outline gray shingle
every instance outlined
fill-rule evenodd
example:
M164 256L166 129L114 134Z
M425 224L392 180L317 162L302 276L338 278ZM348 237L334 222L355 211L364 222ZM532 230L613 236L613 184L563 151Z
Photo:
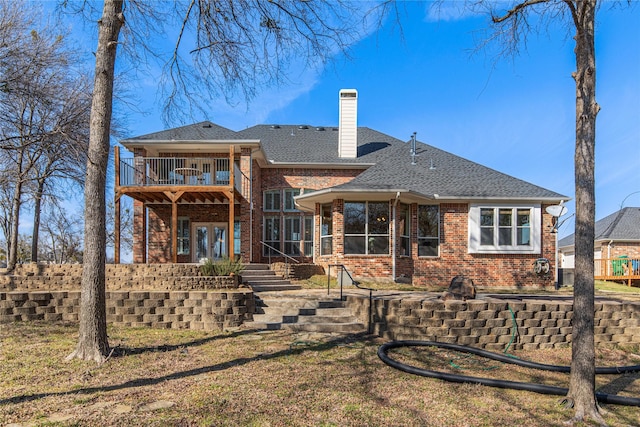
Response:
M640 241L640 207L626 207L600 220L595 223L595 240L613 240ZM575 245L575 234L572 234L558 241L558 247L563 247Z
M213 123L209 121L204 121L198 123L143 135L123 140L122 144L131 143L142 143L152 141L164 141L168 142L173 141L179 142L184 141L229 140L238 139L236 132Z

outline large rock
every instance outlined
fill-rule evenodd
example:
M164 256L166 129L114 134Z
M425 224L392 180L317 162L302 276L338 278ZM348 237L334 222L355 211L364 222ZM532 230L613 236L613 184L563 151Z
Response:
M458 275L453 278L448 289L444 293L441 298L445 301L450 300L460 300L465 301L468 299L475 299L476 295L476 291L475 286L472 279L466 277L461 275Z

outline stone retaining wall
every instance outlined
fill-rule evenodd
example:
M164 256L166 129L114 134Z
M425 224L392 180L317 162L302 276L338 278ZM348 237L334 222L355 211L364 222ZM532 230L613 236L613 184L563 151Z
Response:
M107 264L105 270L106 286L107 290L198 290L238 288L240 276L226 276L220 277L202 276L199 264ZM46 290L51 291L80 289L81 284L82 264L64 265L25 264L18 265L12 275L0 274L0 290L10 291L19 290Z
M529 299L521 300L511 300L492 298L463 301L442 301L435 298L427 299L395 296L373 298L373 334L392 340L414 340L435 341L467 345L494 351L504 351L509 345L514 349L541 349L568 346L571 342L573 307L572 301L558 301ZM595 342L617 344L640 343L640 302L622 302L603 300L595 303ZM369 299L363 296L349 296L347 300L349 306L361 321L368 325Z
M185 329L221 330L240 326L243 322L252 320L255 309L254 295L251 291L238 290L225 292L213 291L106 291L107 322L120 326ZM0 292L0 323L41 320L48 321L64 321L75 322L79 321L80 291Z

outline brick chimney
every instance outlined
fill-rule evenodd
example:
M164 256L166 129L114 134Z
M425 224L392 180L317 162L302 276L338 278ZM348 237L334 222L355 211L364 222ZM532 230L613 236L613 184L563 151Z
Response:
M338 153L340 158L357 158L357 90L353 89L341 89L339 95L339 130Z

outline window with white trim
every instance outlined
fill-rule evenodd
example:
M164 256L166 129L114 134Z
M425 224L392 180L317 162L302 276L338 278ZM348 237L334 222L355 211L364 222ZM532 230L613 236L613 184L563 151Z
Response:
M469 253L539 253L541 236L541 209L539 205L530 206L520 205L503 205L495 206L471 205L469 212Z
M344 254L352 254L389 255L389 202L345 202L344 207Z
M435 205L419 205L417 214L418 216L417 238L418 244L418 256L425 257L437 257L439 254L439 206Z

